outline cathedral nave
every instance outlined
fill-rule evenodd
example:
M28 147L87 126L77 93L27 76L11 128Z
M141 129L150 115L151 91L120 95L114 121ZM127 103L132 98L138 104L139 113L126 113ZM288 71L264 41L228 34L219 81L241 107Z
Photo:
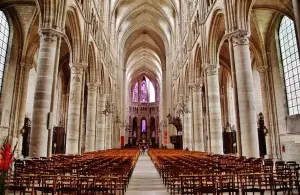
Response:
M72 167L72 162L81 166L97 167L97 174L106 169L125 177L124 187L118 186L116 191L124 193L127 188L132 189L126 179L130 180L136 164L140 167L136 173L145 172L142 180L147 181L147 168L141 168L139 164L148 164L150 177L155 177L163 186L157 185L165 194L179 187L168 180L175 170L174 177L184 169L204 173L202 169L215 169L205 165L210 162L218 166L234 164L238 167L244 165L254 172L250 167L262 166L258 172L263 172L268 163L273 163L273 170L279 175L277 164L295 175L300 158L300 65L299 57L300 23L300 3L296 0L92 0L0 0L0 144L5 143L10 145L14 163L24 163L25 171L34 171L25 163L34 160L56 161L61 166ZM49 170L38 162L35 171L42 169ZM298 185L295 179L288 186L296 189ZM170 164L172 170L165 169L165 163ZM205 164L193 164L194 159ZM200 167L194 169L186 164ZM56 174L62 175L58 167ZM97 160L104 166L97 166ZM177 161L179 168L172 164ZM241 174L240 170L231 169ZM117 165L124 168L118 170Z

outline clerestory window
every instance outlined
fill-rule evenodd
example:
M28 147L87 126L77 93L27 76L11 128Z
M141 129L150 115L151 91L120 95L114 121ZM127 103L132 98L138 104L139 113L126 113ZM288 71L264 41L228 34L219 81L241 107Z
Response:
M289 115L295 115L300 113L300 70L299 55L298 51L296 35L294 23L288 16L284 16L281 21L279 29L279 38L280 50L283 68L284 77L286 90L286 95L288 106L288 111Z
M8 45L9 35L9 27L7 19L3 11L0 11L0 94L2 90L3 78L4 73L5 65L6 58Z

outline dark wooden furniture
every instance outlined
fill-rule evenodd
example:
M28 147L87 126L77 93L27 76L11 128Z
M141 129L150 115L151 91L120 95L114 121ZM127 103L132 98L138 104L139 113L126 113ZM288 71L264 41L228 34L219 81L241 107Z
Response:
M174 145L174 149L183 149L182 138L182 136L178 135L173 135L175 136L170 136L170 140L173 145Z
M29 156L29 148L30 140L31 124L31 120L29 118L25 118L24 122L24 126L22 132L23 137L22 148L22 155L25 157Z
M63 127L54 127L53 130L52 148L52 153L55 154L65 154L66 144L66 135L65 131Z

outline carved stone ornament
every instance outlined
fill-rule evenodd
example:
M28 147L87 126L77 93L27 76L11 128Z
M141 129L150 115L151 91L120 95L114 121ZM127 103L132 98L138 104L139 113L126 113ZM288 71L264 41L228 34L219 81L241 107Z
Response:
M81 80L79 76L77 75L76 75L72 77L72 82L80 83Z
M70 64L71 74L78 74L83 75L84 71L87 67L88 66L82 63L72 63L74 64Z
M34 67L33 64L30 64L22 62L20 64L23 70L30 70Z
M88 83L87 85L88 91L97 91L97 90L99 86L99 84L97 83Z
M200 84L195 84L195 86L194 84L192 88L194 92L201 92L202 87L201 86Z
M207 65L204 67L206 72L207 76L211 76L216 75L218 74L218 70L219 66L217 65Z
M266 66L257 66L256 69L258 72L263 73L269 68Z
M60 32L53 29L48 29L42 28L44 29L40 29L39 32L38 32L41 38L41 40L43 40L47 42L53 42L57 41L57 38L63 36L63 33Z
M233 46L242 45L249 45L249 33L246 31L240 30L238 31L233 33L232 38L232 40Z
M78 102L79 98L76 96L76 92L74 90L72 93L71 91L70 97L70 101L71 103L75 103Z

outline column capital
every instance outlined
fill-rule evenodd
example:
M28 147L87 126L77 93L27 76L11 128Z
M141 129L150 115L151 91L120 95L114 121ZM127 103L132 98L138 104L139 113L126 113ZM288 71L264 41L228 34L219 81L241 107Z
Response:
M242 45L249 45L249 39L250 35L248 31L246 30L237 30L230 34L230 36L232 40L233 46Z
M265 66L257 66L256 69L259 73L263 73L267 71L266 70L269 68Z
M22 69L27 70L29 70L33 68L34 67L33 64L23 63L25 62L20 62L20 64L22 68Z
M54 29L48 28L41 28L40 30L39 28L38 34L40 35L41 39L44 39L44 41L54 42L57 41L58 36L59 37L63 37L64 35L65 34Z
M97 90L100 85L99 83L87 83L87 87L88 91L97 91Z
M219 66L218 64L206 64L204 67L205 71L208 77L209 76L216 75L218 74L218 70Z
M199 84L194 84L192 87L193 92L201 92L202 90L202 86Z
M71 74L78 74L83 75L84 70L87 68L87 64L85 63L73 63L69 65L71 70Z

